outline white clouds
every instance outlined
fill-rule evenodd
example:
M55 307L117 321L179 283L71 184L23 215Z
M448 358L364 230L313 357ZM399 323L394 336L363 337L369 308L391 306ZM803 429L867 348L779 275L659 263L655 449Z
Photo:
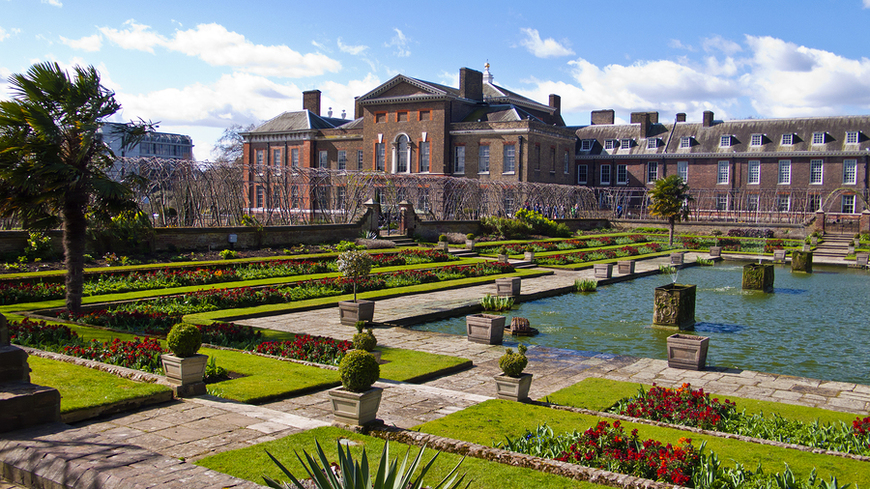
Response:
M0 27L0 42L1 42L6 39L15 35L19 34L21 31L20 29L14 28L7 32L4 28Z
M355 102L354 97L367 93L376 87L381 83L380 79L372 73L369 73L363 80L351 80L345 84L329 81L325 82L320 86L323 91L322 106L324 113L321 115L326 115L326 109L331 106L334 110L333 117L339 117L342 110L346 110L348 119L354 118L354 106Z
M83 37L77 40L68 39L62 36L59 37L63 43L74 49L86 51L90 52L99 51L102 45L102 37L98 34L94 34L94 35Z
M742 51L742 47L737 43L731 40L725 39L718 35L704 39L702 43L702 46L705 52L710 52L719 51L729 56Z
M866 8L870 8L870 0L863 0L863 8L868 9Z
M46 4L57 7L62 7L63 3L58 0L41 0L41 3Z
M683 44L680 40L676 39L671 39L668 44L669 47L676 49L681 49L693 52L697 49L690 45Z
M367 50L368 46L363 45L359 45L355 46L343 44L341 38L337 38L337 45L341 51L355 56L360 54Z
M161 47L201 59L212 66L223 66L246 72L265 76L288 77L302 77L320 75L326 72L338 72L341 67L339 62L319 53L302 54L284 45L266 46L252 43L242 35L228 30L219 24L201 24L192 29L176 31L173 38L168 38L152 31L150 27L131 20L125 23L127 29L119 30L106 27L100 28L100 32L112 42L125 49L133 49L154 53L154 47Z
M521 32L527 36L519 42L524 47L535 56L541 58L546 58L573 55L574 51L552 38L542 40L538 30L529 28L521 28Z
M409 49L409 40L400 29L394 27L395 35L391 39L389 43L385 43L383 47L396 47L395 55L399 57L408 57L412 54Z

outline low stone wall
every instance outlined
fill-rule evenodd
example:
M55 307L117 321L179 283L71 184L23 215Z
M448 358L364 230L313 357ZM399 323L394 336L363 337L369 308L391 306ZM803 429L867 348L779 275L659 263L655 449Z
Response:
M813 231L799 224L761 223L729 222L714 222L690 221L678 223L675 228L675 233L689 233L703 235L709 235L716 230L721 231L723 236L727 235L728 231L732 229L769 229L773 230L777 238L784 238L803 239ZM619 229L627 231L641 227L668 228L667 222L658 220L635 220L613 220L612 224Z

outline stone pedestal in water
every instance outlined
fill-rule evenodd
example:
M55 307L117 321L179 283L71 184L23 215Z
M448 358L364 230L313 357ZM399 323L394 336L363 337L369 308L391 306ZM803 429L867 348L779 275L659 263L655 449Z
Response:
M742 285L743 290L760 290L766 292L773 292L774 288L774 266L771 264L748 264L743 266Z
M675 283L655 288L654 299L654 311L653 324L657 326L672 327L682 330L693 330L695 322L695 311L696 285L675 284Z

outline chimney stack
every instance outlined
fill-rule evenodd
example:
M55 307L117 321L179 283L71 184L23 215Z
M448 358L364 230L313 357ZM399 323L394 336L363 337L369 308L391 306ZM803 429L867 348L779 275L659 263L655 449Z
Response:
M639 124L639 133L638 137L642 139L647 137L652 120L654 118L656 123L658 119L658 112L631 112L630 122L633 124Z
M303 92L303 109L311 112L319 116L320 114L321 91L316 89Z
M612 109L606 109L602 110L598 110L592 111L591 116L591 125L610 125L614 124L615 118L615 111Z
M713 125L714 117L714 113L711 111L704 111L703 114L703 119L702 126L705 127L712 127Z
M460 93L460 97L476 101L483 101L483 76L481 72L467 68L461 68L460 71L459 89Z
M556 94L549 94L549 106L556 109L554 116L559 116L561 111L561 97Z
M686 122L686 113L677 113L676 116L676 122Z

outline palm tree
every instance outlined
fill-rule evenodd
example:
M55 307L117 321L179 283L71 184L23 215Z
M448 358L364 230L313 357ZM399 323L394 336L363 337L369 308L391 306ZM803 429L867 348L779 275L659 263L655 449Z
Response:
M25 74L15 74L9 78L13 99L0 102L0 215L17 218L24 229L47 229L62 224L66 272L66 306L71 311L79 311L82 299L84 256L86 240L87 214L105 216L125 210L136 209L129 186L109 179L106 173L115 159L113 152L103 140L100 130L104 120L121 109L112 92L101 85L99 74L93 66L76 68L72 77L55 63L34 64ZM152 125L140 121L123 131L122 147L134 146Z
M663 217L668 220L669 226L669 245L673 245L675 223L688 218L689 211L687 203L694 200L688 192L690 188L679 175L672 175L662 179L657 180L654 187L648 191L652 201L649 206L650 213L655 216Z

